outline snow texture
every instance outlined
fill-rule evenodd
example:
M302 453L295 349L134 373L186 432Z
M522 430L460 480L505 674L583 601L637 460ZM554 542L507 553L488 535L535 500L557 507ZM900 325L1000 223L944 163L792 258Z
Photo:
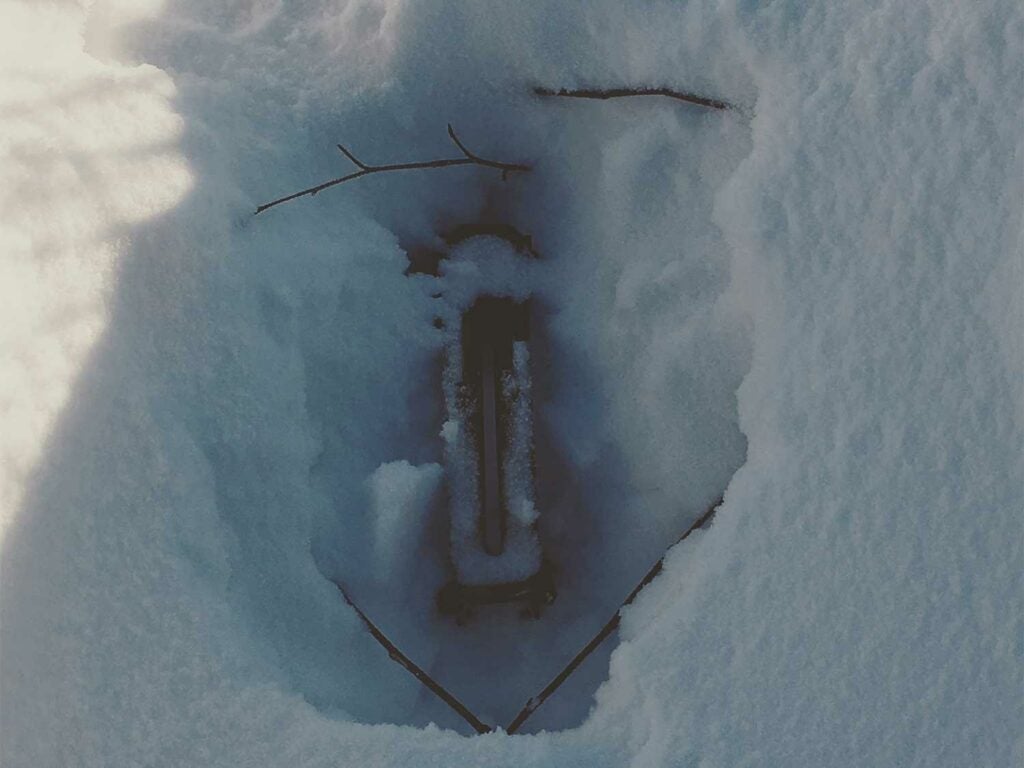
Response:
M442 467L434 463L416 467L403 460L381 465L368 479L370 494L370 508L375 519L374 536L373 570L376 578L385 582L392 578L402 582L416 566L419 557L416 545L424 536L430 510L438 493L442 477Z
M1024 763L1024 551L1024 12L1013 0L797 2L491 3L379 0L2 3L0 35L0 414L0 761L5 766L470 765L523 766L1006 766ZM530 341L539 537L556 566L560 599L535 623L498 608L463 628L437 616L433 596L450 575L445 501L443 335L433 322L488 279L480 258L453 258L438 276L406 274L408 252L441 248L445 230L495 217L529 235L541 258L513 283L529 287L542 329ZM602 624L654 559L725 490L714 524L671 550L662 573L626 612L620 631L527 723L529 734L476 736L378 647L331 582L340 581L397 643L487 722L506 723ZM252 217L255 205L350 171L337 141L374 164L460 156L445 134L448 121L478 155L533 166L521 175L468 167L372 175ZM531 87L663 85L729 100L738 108L723 113L656 97L593 102L533 96Z

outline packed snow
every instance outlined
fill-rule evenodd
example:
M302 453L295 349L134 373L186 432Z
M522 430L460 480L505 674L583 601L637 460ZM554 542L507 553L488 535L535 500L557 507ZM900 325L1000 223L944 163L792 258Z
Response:
M543 766L1006 766L1024 763L1024 61L1024 11L1012 0L893 2L473 3L348 0L44 4L3 0L0 33L0 371L0 761L5 766L472 765ZM450 442L459 434L445 401L444 349L457 316L483 290L531 300L537 323L518 361L528 367L536 477L517 505L557 570L558 600L534 621L497 606L461 627L435 610L436 591L452 577ZM527 723L523 735L476 734L387 655L338 592L339 583L404 651L489 724L505 725L606 621L644 573L724 492L714 523L669 550L663 571L624 613L622 626ZM460 157L446 124L481 158L531 165L527 173L460 167L373 174L252 216L257 205L355 170L336 143L371 165ZM484 236L455 247L435 274L409 274L410 255L446 249L445 232L493 220L529 236L536 260ZM533 88L657 86L706 95L735 105L724 112L657 96L588 101L535 95Z

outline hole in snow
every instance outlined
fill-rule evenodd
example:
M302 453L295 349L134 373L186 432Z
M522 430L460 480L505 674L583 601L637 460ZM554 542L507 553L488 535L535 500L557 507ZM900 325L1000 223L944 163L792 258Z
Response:
M729 285L729 251L712 220L714 195L748 148L748 135L738 119L668 108L626 117L608 110L553 128L534 144L548 148L528 187L495 187L482 210L463 212L467 239L420 233L405 270L389 264L350 278L351 287L303 306L307 412L321 448L310 475L331 502L314 549L322 572L344 583L357 603L401 649L487 723L505 725L588 641L669 545L718 498L745 457L745 440L738 426L735 392L748 367L749 343L743 321L723 298ZM544 556L553 564L558 598L537 620L524 619L516 606L483 607L462 625L436 611L437 592L453 577L451 530L453 469L441 435L452 419L443 393L444 347L463 310L484 293L530 298L536 528ZM434 722L465 731L467 724L378 649L383 668L366 693L379 705L362 711L346 702L346 716L418 725ZM616 641L613 636L527 722L522 732L570 728L585 720ZM491 251L496 240L511 249L507 231L526 237L538 256L509 271ZM354 340L337 336L354 311L368 330ZM324 710L340 705L330 695L305 693ZM360 291L372 285L379 299Z

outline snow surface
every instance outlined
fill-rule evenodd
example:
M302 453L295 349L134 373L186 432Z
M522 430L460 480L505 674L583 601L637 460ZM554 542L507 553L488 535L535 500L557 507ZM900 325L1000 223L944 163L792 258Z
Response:
M393 579L399 583L407 579L420 558L417 545L423 538L431 509L440 489L443 473L441 466L435 463L415 467L403 460L381 465L369 478L370 508L375 520L373 535L373 572L376 579L385 583Z
M0 245L0 409L0 755L4 766L165 765L1005 766L1024 763L1022 519L1024 508L1024 13L1011 0L817 3L410 3L371 0L6 3L0 9ZM558 568L559 601L536 623L498 611L464 629L436 617L432 597L447 577L445 515L439 492L442 336L434 326L440 277L405 275L407 250L438 246L438 232L494 215L534 237L543 332L531 344L541 535ZM710 529L672 549L663 573L626 613L620 633L527 722L534 735L476 737L375 644L329 580L340 579L398 644L489 722L506 722L588 638L654 560L724 489L725 502ZM256 204L348 171L339 140L369 163L454 157L446 123L479 155L534 165L529 175L464 168L372 176L252 217ZM660 99L583 102L534 98L531 86L668 85L730 100L741 108L724 114ZM396 526L403 505L412 528Z

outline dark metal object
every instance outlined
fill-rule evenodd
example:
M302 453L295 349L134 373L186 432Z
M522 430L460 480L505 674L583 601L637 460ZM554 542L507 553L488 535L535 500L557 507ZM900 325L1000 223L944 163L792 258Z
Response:
M471 712L461 702L395 646L390 640L366 615L352 600L343 586L336 583L336 586L349 606L354 610L378 643L386 649L390 658L402 666L467 722L477 733L482 734L493 731L492 727L487 725L481 721Z
M515 227L491 215L485 214L480 220L467 224L460 224L450 228L442 229L438 234L441 240L450 248L475 237L495 237L506 241L518 252L537 260L541 256L534 246L531 235L522 232ZM436 277L440 275L440 263L448 258L447 253L432 246L418 246L410 243L405 249L410 263L404 274L424 274Z
M529 340L529 302L518 302L505 297L483 296L463 315L461 336L462 382L466 389L469 410L467 416L476 445L479 497L478 519L481 550L492 556L500 556L504 551L508 525L503 450L508 446L512 403L503 395L503 381L514 372L513 351L514 343ZM553 570L549 563L543 561L538 572L525 579L513 582L478 584L463 584L457 581L450 582L441 589L437 598L438 609L442 614L454 616L459 623L467 621L482 605L504 603L521 603L525 617L538 617L544 606L551 604L556 596Z
M632 602L643 588L649 584L662 571L665 555L663 555L651 568L622 603L615 613L594 637L584 646L561 672L553 678L539 694L530 698L516 716L505 729L508 734L514 734L522 725L565 681L582 663L620 624L622 610ZM720 497L676 542L677 544L686 539L694 530L704 527L713 517L722 500Z
M549 565L545 562L538 574L524 582L480 587L469 587L452 582L440 591L438 601L448 606L456 608L496 602L514 602L536 596L553 600L554 583ZM619 626L622 611L662 570L667 550L625 599L612 617L569 663L538 695L531 697L505 730L509 734L515 734L523 724L565 681L600 644ZM335 584L347 603L358 615L378 643L387 650L390 658L401 665L458 714L480 734L491 732L494 728L482 722L455 697L397 648L354 602L342 585ZM711 520L722 502L721 497L677 539L676 544L686 539L693 531L705 527Z

